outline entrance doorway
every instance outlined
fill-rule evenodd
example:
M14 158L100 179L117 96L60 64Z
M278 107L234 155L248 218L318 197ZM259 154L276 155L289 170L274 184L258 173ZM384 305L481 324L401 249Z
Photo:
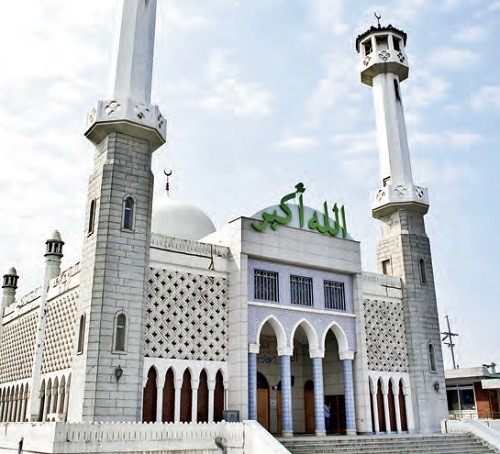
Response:
M257 420L266 430L270 431L269 408L269 387L268 382L264 375L259 372L257 374Z
M305 422L305 429L307 434L315 434L315 422L314 399L314 384L312 380L307 380L304 386L304 400Z

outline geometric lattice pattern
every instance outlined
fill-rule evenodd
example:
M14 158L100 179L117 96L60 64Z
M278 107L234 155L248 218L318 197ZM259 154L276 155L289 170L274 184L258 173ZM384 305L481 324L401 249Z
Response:
M228 331L228 293L227 282L225 278L158 269L151 269L148 286L148 304L146 320L145 347L145 357L173 359L225 361L227 357Z
M0 383L4 383L18 380L30 377L32 373L32 368L38 318L38 314L35 311L14 321L6 326L4 326L1 345L0 346Z
M73 347L76 334L76 313L78 297L78 292L73 292L62 298L49 302L46 307L45 345L42 357L42 366L41 373L46 373L71 368Z
M364 302L364 314L367 342L368 369L375 371L402 372L408 372L408 358L402 304L375 300L366 299Z

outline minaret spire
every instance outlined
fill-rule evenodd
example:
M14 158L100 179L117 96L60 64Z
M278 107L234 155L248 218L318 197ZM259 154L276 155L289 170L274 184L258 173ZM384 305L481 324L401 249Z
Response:
M411 204L422 213L427 213L428 205L427 189L414 185L413 181L406 127L400 83L408 78L409 68L405 49L407 38L406 33L390 25L386 26L380 26L380 21L377 27L373 26L366 32L359 36L356 42L357 51L363 56L361 71L361 81L365 84L372 86L376 116L377 136L380 164L380 175L382 187L375 192L372 205L374 217L380 218L397 206L405 206ZM376 15L378 22L381 17Z
M151 153L166 142L166 122L158 107L151 104L151 91L157 0L124 0L113 99L99 101L96 107L88 114L86 137L92 142L97 145L112 132L125 133L138 138L145 139L151 143Z
M129 98L140 103L151 104L151 89L155 31L157 0L124 0L124 6L122 20L114 89L114 97L120 99Z

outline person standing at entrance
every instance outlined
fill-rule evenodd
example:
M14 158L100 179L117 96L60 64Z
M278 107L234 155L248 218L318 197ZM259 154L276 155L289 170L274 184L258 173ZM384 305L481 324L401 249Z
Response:
M330 432L330 412L331 404L326 402L325 402L324 406L325 426L325 430L327 434Z

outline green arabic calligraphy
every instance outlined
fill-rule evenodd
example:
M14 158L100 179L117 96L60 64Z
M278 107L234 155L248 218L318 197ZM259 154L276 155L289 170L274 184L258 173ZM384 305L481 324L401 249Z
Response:
M290 223L292 219L292 211L287 202L298 197L299 199L298 204L299 222L300 228L304 228L304 213L303 194L306 189L302 183L298 183L295 187L295 191L282 197L279 207L283 214L278 214L278 210L273 210L272 213L262 212L262 222L259 224L250 224L254 229L260 232L264 231L268 226L275 231L279 225L286 225ZM310 230L316 230L322 234L327 233L333 236L337 236L341 230L343 239L347 236L347 230L344 205L339 209L336 203L332 209L335 219L332 226L327 203L326 200L323 205L323 222L320 221L317 210L314 212L307 225Z

